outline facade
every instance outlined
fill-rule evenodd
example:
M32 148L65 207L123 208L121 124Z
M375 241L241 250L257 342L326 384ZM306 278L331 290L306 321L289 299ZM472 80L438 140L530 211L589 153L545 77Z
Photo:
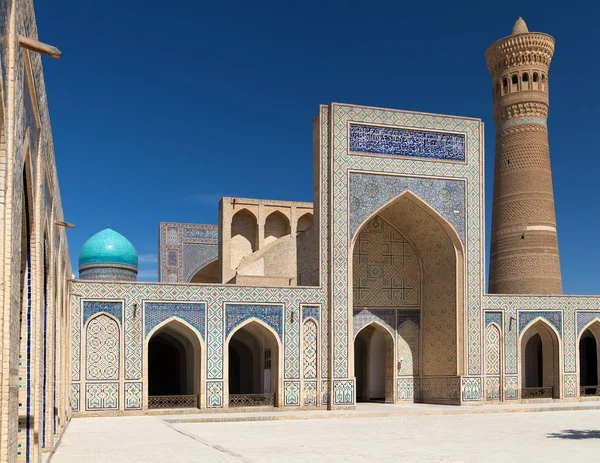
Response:
M600 297L560 296L560 274L542 262L559 263L545 119L547 108L547 76L554 40L543 34L530 34L521 19L512 35L491 46L486 56L494 82L497 131L498 158L496 165L491 295L484 292L484 126L480 119L332 103L320 106L313 124L314 202L304 203L224 197L219 204L219 225L161 223L159 227L159 283L137 282L137 254L132 244L115 230L105 230L91 238L80 252L79 280L71 277L39 56L18 47L17 33L37 38L31 2L1 3L9 26L3 25L2 71L4 156L2 193L3 241L2 383L1 461L38 461L42 451L49 451L71 416L152 413L154 409L223 410L238 407L329 408L354 408L359 401L416 402L457 405L532 400L577 400L599 393ZM503 62L504 46L533 51L531 61ZM518 166L532 158L531 167L498 169L512 160ZM518 218L504 215L517 203ZM502 89L504 77L511 81L509 90Z

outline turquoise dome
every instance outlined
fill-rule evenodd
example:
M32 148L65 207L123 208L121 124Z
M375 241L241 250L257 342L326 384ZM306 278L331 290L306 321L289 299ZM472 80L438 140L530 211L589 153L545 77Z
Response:
M79 255L79 265L80 269L85 266L100 264L114 264L130 266L137 269L138 263L138 255L136 250L129 240L119 233L109 228L108 228L90 237L82 248Z

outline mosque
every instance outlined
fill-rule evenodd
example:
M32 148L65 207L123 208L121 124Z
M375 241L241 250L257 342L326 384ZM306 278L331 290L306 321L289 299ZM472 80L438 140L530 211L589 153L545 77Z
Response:
M313 123L314 203L224 197L219 201L219 225L159 223L159 282L137 282L137 251L126 238L110 227L91 237L79 252L79 278L73 280L59 187L40 55L60 57L58 49L39 41L32 2L0 0L0 101L0 195L2 278L0 461L40 461L44 452L51 452L72 416L228 410L309 409L353 408L361 400L395 404L415 402L456 405L528 401L587 400L599 396L600 297L564 296L562 291L547 130L550 62L555 49L552 36L530 31L520 17L510 35L493 43L484 54L492 80L496 145L489 293L485 293L483 127L481 119L331 103L319 106Z

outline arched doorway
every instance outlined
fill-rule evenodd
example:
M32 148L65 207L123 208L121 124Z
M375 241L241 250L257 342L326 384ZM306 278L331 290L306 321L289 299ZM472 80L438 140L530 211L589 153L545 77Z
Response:
M201 368L201 346L196 333L185 324L176 320L172 320L153 332L148 341L148 408L195 408L199 407Z
M418 356L400 354L398 345L398 367L394 367L394 376L397 382L398 398L433 403L459 404L461 400L461 377L465 368L465 296L464 251L460 236L450 223L428 204L407 190L382 207L363 222L353 237L351 269L353 281L352 301L353 315L358 316L365 309L373 313L393 312L388 324L397 335L401 318L411 320L419 333L412 344L418 347ZM418 363L410 365L413 356Z
M580 337L579 344L579 363L580 385L580 396L596 396L600 395L600 380L599 375L600 371L599 364L600 356L598 352L599 346L598 340L600 335L600 322L596 321L588 327L584 329Z
M560 398L560 384L559 343L557 333L546 323L541 318L525 330L521 336L520 349L521 363L521 399L550 398Z
M229 335L227 344L228 354L228 385L229 407L260 406L278 406L280 401L279 356L279 343L276 334L264 324L253 319Z
M354 364L355 368L357 401L362 402L372 401L390 403L394 401L393 381L394 375L394 343L392 335L378 324L373 323L360 330L354 340Z

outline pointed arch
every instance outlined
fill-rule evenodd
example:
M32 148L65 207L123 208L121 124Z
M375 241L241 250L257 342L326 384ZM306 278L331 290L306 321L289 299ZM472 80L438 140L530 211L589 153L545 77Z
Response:
M310 228L313 224L314 217L312 213L308 212L307 212L300 217L297 222L297 232L303 232Z
M536 398L562 398L561 380L562 376L562 348L560 335L554 326L542 317L537 317L529 322L521 331L518 344L519 370L519 379L521 386L521 399Z
M303 321L302 334L302 346L303 378L306 380L316 380L318 375L318 357L319 335L318 322L312 317L308 317Z
M422 299L419 305L421 317L420 330L420 355L421 399L426 402L431 401L437 403L455 403L455 398L459 392L454 389L459 382L459 378L466 370L466 303L465 296L466 274L465 247L455 227L435 209L412 191L407 189L381 206L364 219L351 239L349 245L349 255L353 255L358 236L368 222L379 216L399 231L414 248L421 262ZM349 274L354 276L353 262L349 261ZM351 311L354 307L353 294L351 293Z
M233 215L231 221L231 241L230 245L231 251L231 268L236 270L243 258L253 253L257 250L258 240L258 224L256 215L246 208L242 208Z
M577 338L577 357L576 355L580 397L590 395L595 396L600 395L600 319L596 318L586 324L580 332Z
M274 328L256 317L251 317L238 324L231 330L224 343L224 356L225 402L229 406L246 406L270 404L277 406L282 406L282 395L283 349L281 340Z
M404 322L399 326L397 340L398 338L397 352L398 350L398 376L411 376L415 377L419 375L420 367L419 365L420 333L419 327L413 321L409 320Z
M193 326L186 321L176 316L172 316L151 329L145 338L144 347L144 393L146 408L170 408L194 407L205 408L205 401L202 393L205 381L205 346L201 333Z
M269 214L265 220L264 241L265 246L285 236L290 234L290 221L288 217L280 211L276 210Z
M485 400L502 400L501 394L503 379L503 370L502 365L503 357L502 353L503 349L502 331L500 327L497 323L493 322L486 326L484 334L485 338L484 345L485 365L484 363L485 385Z
M220 263L218 258L214 260L209 262L204 262L191 272L192 276L190 280L191 283L202 283L207 284L211 283L213 284L221 282L221 275L219 265Z

